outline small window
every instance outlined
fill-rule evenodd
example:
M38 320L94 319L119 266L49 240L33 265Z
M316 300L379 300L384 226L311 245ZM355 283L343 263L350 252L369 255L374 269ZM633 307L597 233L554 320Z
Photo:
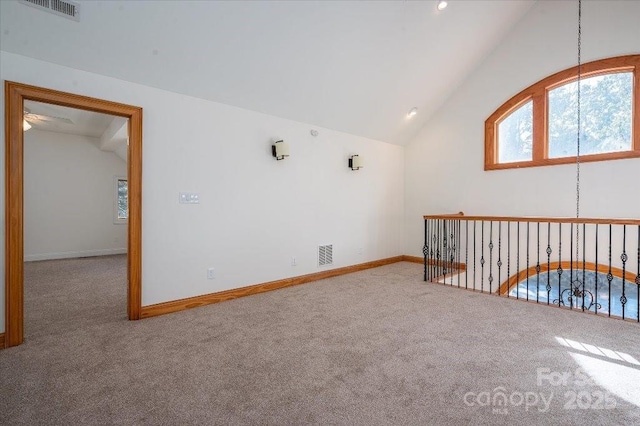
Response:
M126 177L115 177L115 212L114 223L118 224L121 223L126 223L128 218L128 182Z
M530 161L532 158L532 130L533 116L532 101L529 101L513 112L500 122L498 129L498 153L500 163L524 161Z
M578 95L580 95L580 162L602 161L640 157L640 55L626 55L582 64L580 70L580 90L578 91L578 67L574 67L549 76L527 88L510 99L494 112L485 122L485 170L490 170L575 163L578 152Z

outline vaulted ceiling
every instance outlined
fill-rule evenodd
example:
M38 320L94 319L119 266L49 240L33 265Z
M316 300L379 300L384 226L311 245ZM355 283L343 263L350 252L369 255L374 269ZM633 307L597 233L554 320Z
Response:
M511 1L451 0L445 10L437 12L435 0L413 1L130 1L80 1L80 22L69 20L14 1L0 1L0 48L5 51L108 76L400 145L406 144L427 120L530 8L534 1ZM418 114L409 120L406 113L413 107L418 107Z

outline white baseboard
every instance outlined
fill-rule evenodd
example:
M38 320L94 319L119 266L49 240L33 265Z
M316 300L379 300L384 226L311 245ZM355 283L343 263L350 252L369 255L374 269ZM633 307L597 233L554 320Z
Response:
M26 262L33 261L48 260L72 258L87 257L121 254L127 254L127 248L119 248L117 249L106 249L94 250L71 252L60 252L25 255L23 260Z

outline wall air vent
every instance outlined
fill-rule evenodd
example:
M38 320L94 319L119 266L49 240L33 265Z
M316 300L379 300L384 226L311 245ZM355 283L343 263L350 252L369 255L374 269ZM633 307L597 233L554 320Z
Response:
M332 265L333 261L333 253L332 245L319 245L318 248L318 266Z
M70 1L56 0L19 0L20 3L34 7L40 10L46 11L51 13L77 21L79 21L79 4Z

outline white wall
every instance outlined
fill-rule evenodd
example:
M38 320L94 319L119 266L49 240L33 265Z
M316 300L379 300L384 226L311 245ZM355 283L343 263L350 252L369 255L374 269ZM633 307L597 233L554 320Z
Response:
M126 253L127 237L127 228L125 224L114 224L115 176L127 176L126 163L112 152L105 152L98 149L99 139L91 137L40 131L34 128L24 133L24 253L26 261L48 259L89 256L120 253Z
M577 65L577 2L539 1L531 10L430 121L405 149L405 206L406 254L420 255L424 236L423 215L461 212L470 215L536 216L575 216L575 165L566 165L484 172L484 121L503 103L518 92L550 74ZM640 158L587 164L581 165L581 217L640 217L640 201L638 194ZM640 53L640 2L616 1L583 1L582 58L585 62L612 56Z
M144 306L318 271L315 248L322 243L334 243L334 268L403 254L404 184L404 156L402 147L325 129L60 66L1 51L0 78L144 107L143 141L143 246L142 297ZM279 137L291 143L291 157L283 162L271 157L270 149L272 137ZM198 192L202 201L199 205L178 205L178 192ZM366 162L364 170L354 172L347 168L348 155L361 154ZM0 292L0 330L4 329L4 292ZM207 267L216 267L217 279L206 280ZM309 134L313 127L320 131L316 139ZM290 266L293 255L297 258L298 266ZM5 262L3 246L0 250L0 262ZM2 182L0 197L4 202L4 186Z

